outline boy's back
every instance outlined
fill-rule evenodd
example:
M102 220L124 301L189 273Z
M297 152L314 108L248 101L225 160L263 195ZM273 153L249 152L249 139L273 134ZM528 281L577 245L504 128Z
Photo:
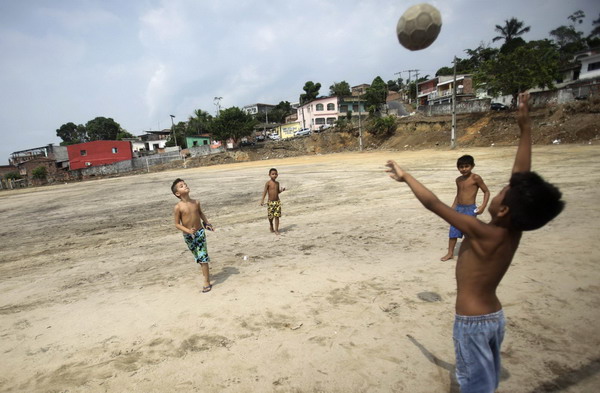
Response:
M434 194L392 161L388 161L390 177L398 181L405 182L424 206L467 235L461 247L456 268L457 290L456 311L453 334L456 358L456 376L463 392L492 392L498 387L500 372L500 350L504 335L505 321L501 304L496 295L496 288L506 272L517 250L523 231L538 229L558 215L564 207L560 191L531 170L531 123L528 111L528 94L520 94L518 114L517 118L521 134L509 184L492 200L488 210L492 217L490 223L483 223L474 217L459 213L439 200Z

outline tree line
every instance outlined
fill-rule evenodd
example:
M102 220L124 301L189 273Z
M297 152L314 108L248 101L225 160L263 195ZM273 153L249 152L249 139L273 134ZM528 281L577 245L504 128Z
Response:
M578 29L585 18L585 13L579 10L568 16L569 23L549 31L549 39L526 41L521 37L532 29L516 18L505 20L503 25L495 25L496 35L491 42L503 41L501 48L493 48L482 42L476 49L465 49L466 57L453 59L452 65L439 68L434 76L453 75L455 65L457 74L472 74L475 86L486 88L491 95L511 95L516 103L517 93L536 87L553 88L555 81L560 80L560 70L573 66L574 53L600 46L600 16L592 22L593 28L588 36ZM173 132L166 146L175 146L175 139L178 145L186 147L185 137L195 135L210 133L215 140L240 139L251 135L255 127L262 122L284 123L286 117L294 112L289 101L282 101L266 113L248 114L236 106L221 110L218 116L213 117L206 111L198 109L185 121L178 122L173 128ZM111 118L97 117L84 125L68 122L55 131L63 141L60 145L65 145L98 140L117 140L134 137ZM360 96L372 116L378 114L386 100L388 91L405 91L408 97L416 99L416 84L431 79L428 74L420 78L406 82L401 78L385 81L380 76L376 77L371 84ZM321 84L307 80L298 99L301 105L320 97ZM345 81L333 83L329 88L329 95L343 97L351 96L351 86ZM375 123L386 133L390 128L389 121L382 121Z

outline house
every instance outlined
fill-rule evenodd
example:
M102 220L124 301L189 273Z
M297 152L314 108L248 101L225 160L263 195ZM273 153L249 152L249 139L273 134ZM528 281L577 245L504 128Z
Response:
M437 86L439 79L437 77L418 83L417 84L417 98L418 106L422 106L429 105L429 95L437 91Z
M67 146L55 146L52 144L48 144L47 146L32 148L11 153L11 157L9 159L9 164L15 166L23 162L42 157L51 159L55 161L58 168L68 168L68 161Z
M281 139L285 139L290 138L295 136L295 132L298 131L302 128L301 123L298 121L294 121L292 122L288 122L288 123L277 126L273 131L279 135Z
M366 100L360 96L351 96L349 97L339 97L339 111L340 117L345 117L349 112L353 118L359 115L357 114L366 114L368 111L366 107ZM327 124L332 124L331 122Z
M33 159L19 163L17 166L20 175L26 179L28 185L40 185L46 181L51 182L59 180L64 180L68 178L66 171L57 168L55 160L50 158L42 157L38 157ZM47 175L45 180L34 178L34 171L43 166L46 170Z
M210 145L211 143L211 138L209 134L201 134L203 135L191 136L187 136L186 139L186 144L187 148L194 147L196 147L206 145Z
M308 128L312 130L316 130L321 126L327 124L334 124L337 120L339 116L338 96L331 96L329 97L323 97L315 99L298 107L298 117L299 121L302 126L301 128Z
M161 131L144 131L145 133L144 135L140 135L139 137L143 143L143 149L147 151L152 151L165 148L167 142L171 134L171 129L165 129ZM136 151L142 150L138 148Z
M80 169L92 166L100 166L126 160L131 160L133 157L131 142L127 141L114 141L100 140L85 143L70 145L67 148L71 170Z
M452 98L454 86L454 76L438 76L435 90L429 92L425 95L420 94L419 86L422 86L426 89L431 89L432 80L423 82L417 85L417 94L421 102L426 102L427 105L432 105L447 104L452 102ZM457 102L475 98L475 93L473 89L473 83L471 75L456 75L456 100Z
M243 110L246 114L255 115L256 115L260 113L266 113L268 116L268 112L269 112L275 108L275 105L259 103L254 103L256 104L247 105L242 108L242 112Z

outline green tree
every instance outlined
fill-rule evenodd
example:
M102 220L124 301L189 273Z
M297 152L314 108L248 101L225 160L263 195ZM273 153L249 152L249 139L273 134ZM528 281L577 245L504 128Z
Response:
M62 146L74 144L86 142L87 140L87 135L85 127L82 125L76 125L71 122L63 124L59 129L56 130L56 135L64 141L60 143Z
M393 91L397 92L400 91L400 85L398 84L398 80L388 80L387 83L387 87L389 91Z
M572 22L568 25L563 25L553 30L549 33L553 40L559 48L561 56L561 65L566 66L572 63L574 54L580 51L585 50L588 46L588 41L583 32L577 29L577 25L582 24L585 17L585 12L579 10L569 16L568 19Z
M96 117L96 118L87 122L85 126L86 131L90 141L103 140L116 140L119 134L119 133L123 131L120 125L111 118L100 117Z
M293 113L292 104L289 103L289 101L281 101L276 106L267 113L258 113L256 117L257 120L266 122L275 123L285 123L285 118Z
M17 180L22 178L22 176L18 173L20 172L9 172L4 175L5 179L10 180Z
M344 97L351 96L351 91L350 86L346 81L342 81L340 82L335 82L329 87L331 96Z
M301 93L299 100L301 105L302 105L317 98L319 94L319 91L321 87L321 83L316 83L316 84L311 81L307 81L302 89L306 92L302 94Z
M176 124L172 127L172 133L170 134L166 144L164 145L167 147L181 146L183 148L187 148L186 135L187 126L186 123L181 121Z
M506 44L513 39L522 35L530 31L530 26L524 27L524 22L520 21L513 17L512 19L506 20L504 26L496 25L495 30L501 34L493 38L493 42L500 40L504 40Z
M512 53L500 53L494 58L484 62L474 74L474 81L477 86L484 86L494 95L512 95L514 104L519 93L535 87L553 88L553 84L559 75L559 54L553 43L547 39L538 41L532 41L523 46L516 48Z
M44 180L47 178L47 168L44 166L40 166L33 169L32 174L33 179Z
M126 138L134 138L136 137L132 134L123 129L117 134L116 140L122 140Z
M193 115L188 118L186 134L189 136L195 135L199 135L205 133L210 133L211 124L213 120L213 116L209 114L209 112L199 109L195 110Z
M253 128L257 122L254 118L237 107L231 107L221 111L219 116L214 119L212 128L213 136L216 140L224 141L231 138L236 142L240 139L251 135L253 131Z
M395 132L396 128L396 118L393 116L387 116L383 117L379 117L374 119L371 127L369 131L373 134L379 136L390 136Z
M366 102L366 105L370 113L373 114L380 111L382 107L386 102L388 90L386 84L381 77L377 76L366 90L364 97Z

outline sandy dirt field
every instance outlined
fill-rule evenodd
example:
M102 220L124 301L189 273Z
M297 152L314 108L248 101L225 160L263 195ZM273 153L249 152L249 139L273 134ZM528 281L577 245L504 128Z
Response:
M187 169L0 193L0 392L458 392L453 373L454 262L439 262L446 249L448 225L420 206L407 187L388 178L382 166L389 157L396 160L450 205L455 195L456 159L465 152L475 156L477 169L494 196L508 180L515 147L395 152L345 153ZM600 382L600 252L596 244L600 238L600 146L575 145L534 146L534 169L561 187L568 206L561 216L542 229L525 235L511 267L498 290L507 318L500 392L595 392ZM207 236L214 284L212 292L202 295L200 271L172 222L172 209L177 200L169 190L174 178L184 178L217 230ZM282 236L270 234L265 208L258 206L269 167L278 168L280 184L289 190L283 193Z

